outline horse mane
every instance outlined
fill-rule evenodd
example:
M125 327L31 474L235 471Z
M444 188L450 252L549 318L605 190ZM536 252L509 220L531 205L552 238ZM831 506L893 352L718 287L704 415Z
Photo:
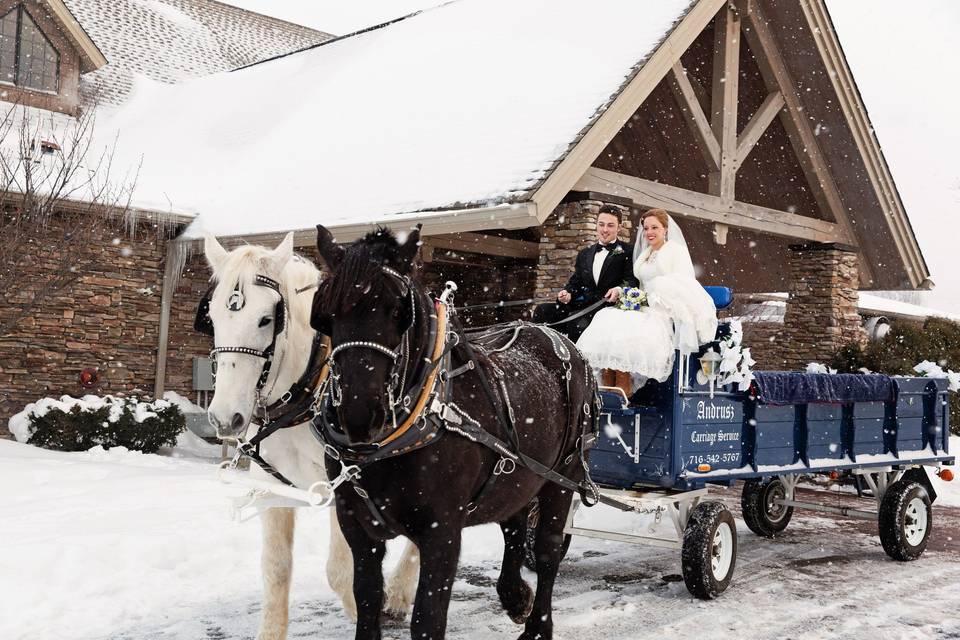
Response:
M384 227L379 227L363 238L347 246L342 260L336 271L321 287L319 302L325 310L349 311L357 307L362 310L365 305L379 297L387 281L383 276L382 266L394 264L401 244L391 230Z

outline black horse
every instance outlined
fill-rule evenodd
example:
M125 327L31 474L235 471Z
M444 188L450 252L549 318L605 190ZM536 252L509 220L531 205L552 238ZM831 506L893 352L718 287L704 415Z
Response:
M521 640L552 638L552 590L563 551L563 529L574 487L544 480L558 473L580 483L585 477L585 448L595 429L596 387L586 363L569 341L554 331L526 323L501 326L498 331L468 341L455 322L443 328L445 305L433 299L412 277L419 240L419 228L402 243L383 228L350 245L340 246L323 226L318 226L318 250L331 273L315 296L312 325L332 337L332 372L316 428L329 444L328 473L340 476L337 462L360 466L360 478L337 489L337 508L342 530L354 556L354 589L359 612L356 639L379 639L383 586L381 566L387 540L401 534L416 543L421 555L420 578L410 627L413 639L443 639L464 527L493 522L500 523L506 546L496 592L513 622L526 624ZM536 596L520 576L528 506L535 497L539 501L540 519L535 542L537 586ZM399 435L412 422L415 426Z

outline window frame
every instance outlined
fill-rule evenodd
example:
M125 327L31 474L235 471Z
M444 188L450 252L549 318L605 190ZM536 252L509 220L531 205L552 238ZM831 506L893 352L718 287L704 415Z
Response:
M24 2L20 2L1 15L0 20L13 12L17 11L16 35L14 61L14 82L0 79L0 85L13 86L20 90L35 92L42 94L59 96L61 89L61 70L62 54L43 30L37 20L27 8ZM23 16L25 12L36 29L56 54L56 66L54 76L56 86L54 90L35 88L21 83L20 79L21 63L21 45L23 29Z

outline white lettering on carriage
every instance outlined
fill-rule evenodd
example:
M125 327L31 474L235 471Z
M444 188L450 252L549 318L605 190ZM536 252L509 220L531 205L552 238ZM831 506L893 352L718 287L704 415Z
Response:
M705 432L691 431L691 443L707 443L712 446L718 442L734 442L739 441L741 436L739 432L725 432L721 431L713 432Z
M703 401L699 401L697 407L697 420L733 420L736 415L735 408L731 405L717 405Z

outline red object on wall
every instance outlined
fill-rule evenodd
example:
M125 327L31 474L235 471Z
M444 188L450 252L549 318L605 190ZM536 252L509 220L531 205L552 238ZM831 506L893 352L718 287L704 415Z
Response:
M82 387L87 388L95 386L99 381L99 372L97 368L92 367L88 367L83 369L79 375L79 381Z

